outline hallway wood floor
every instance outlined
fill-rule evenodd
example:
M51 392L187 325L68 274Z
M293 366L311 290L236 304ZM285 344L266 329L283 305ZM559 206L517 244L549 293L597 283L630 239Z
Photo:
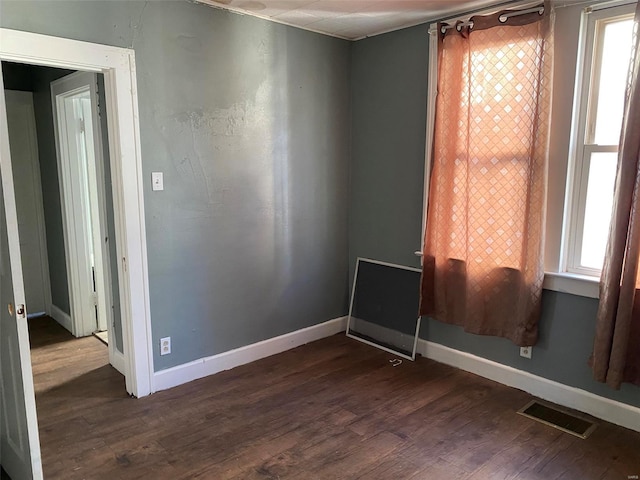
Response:
M296 479L391 479L625 479L640 474L640 433L602 422L587 441L534 422L514 413L531 399L531 395L423 358L394 367L388 362L394 356L340 335L335 336L207 378L141 399L129 399L124 389L124 378L108 365L107 347L94 337L76 339L47 317L30 321L33 364L45 479Z

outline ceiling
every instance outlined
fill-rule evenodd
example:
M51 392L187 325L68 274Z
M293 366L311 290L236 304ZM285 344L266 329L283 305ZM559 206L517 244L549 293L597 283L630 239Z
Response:
M313 31L349 40L356 40L441 18L448 15L465 12L488 5L497 3L496 0L196 0L201 3Z

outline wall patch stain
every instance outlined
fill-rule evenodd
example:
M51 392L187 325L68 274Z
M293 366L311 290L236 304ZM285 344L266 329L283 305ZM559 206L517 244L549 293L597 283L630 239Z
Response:
M202 218L225 218L233 209L243 208L248 204L254 204L253 212L261 211L261 218L269 218L273 209L273 153L274 147L272 101L270 97L271 87L266 80L258 86L253 97L217 109L214 101L195 108L176 103L172 112L163 114L152 107L155 124L167 148L168 156L178 177L178 183L188 186L177 205L183 219L195 220ZM239 179L254 186L250 194L242 193L229 187Z
M199 135L238 136L242 136L247 125L247 112L249 107L246 102L233 104L230 108L207 111L202 109L177 113L171 117L171 119L187 128L195 135Z
M178 35L175 40L176 45L181 49L187 52L194 54L200 54L202 49L202 43L200 39L194 36L188 35Z

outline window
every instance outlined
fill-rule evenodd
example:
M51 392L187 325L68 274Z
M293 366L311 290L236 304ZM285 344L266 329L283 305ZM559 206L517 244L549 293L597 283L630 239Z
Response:
M612 205L618 147L624 106L624 100L632 42L633 18L636 2L632 0L615 0L604 2L595 0L589 4L569 2L556 5L554 87L552 110L545 247L545 288L598 298L598 283L607 242ZM429 81L428 115L426 152L432 152L436 96L436 81ZM437 36L431 35L429 79L436 79L438 74ZM422 233L425 232L431 158L428 154L426 160L423 223ZM460 17L447 22L467 21L469 17ZM437 29L435 22L430 28Z
M633 23L633 6L624 6L593 11L587 11L582 33L583 53L582 69L578 69L573 122L574 152L571 160L567 193L568 214L565 219L565 240L564 271L574 273L599 277L602 268L608 236L614 189L618 147L624 109L624 100L632 41Z

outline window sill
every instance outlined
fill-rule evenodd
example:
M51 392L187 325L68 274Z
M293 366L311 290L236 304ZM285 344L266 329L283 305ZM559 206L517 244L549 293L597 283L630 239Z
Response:
M599 299L599 278L590 276L568 273L545 272L545 276L543 285L543 289L592 298Z
M599 299L599 285L600 279L592 276L583 275L564 272L545 272L543 285L543 289L576 295L591 298ZM421 257L424 255L421 251L415 251L414 254Z

